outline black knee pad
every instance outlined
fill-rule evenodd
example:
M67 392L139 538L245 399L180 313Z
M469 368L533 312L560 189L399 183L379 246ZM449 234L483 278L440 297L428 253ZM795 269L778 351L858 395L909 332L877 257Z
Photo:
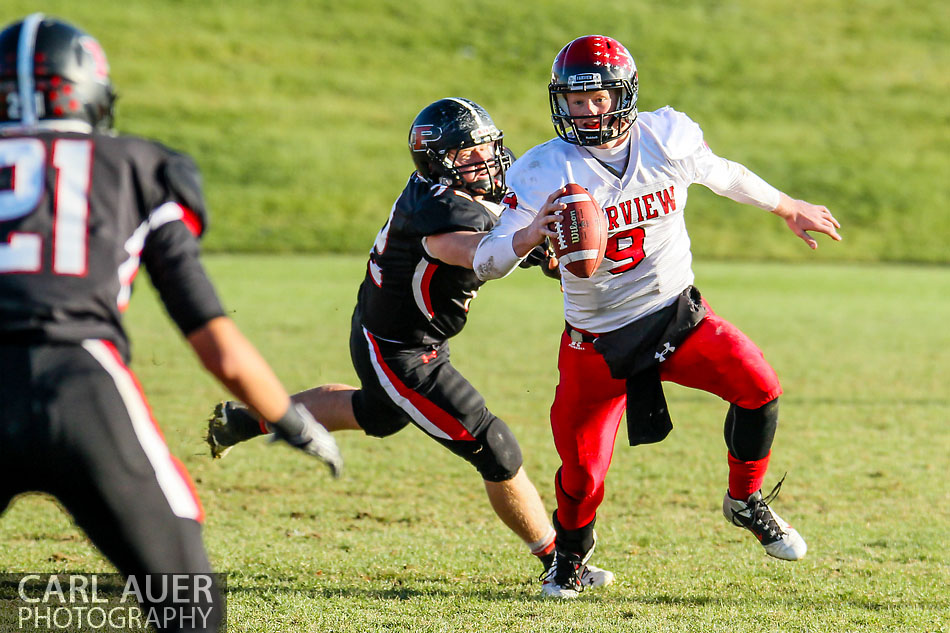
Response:
M724 434L728 449L732 456L741 461L754 461L764 458L770 451L778 421L778 397L756 409L745 409L732 404L725 419Z
M465 459L475 467L485 481L500 482L512 479L521 467L523 462L520 447L514 435L504 422L493 415L491 419L484 427L482 431L475 436L475 441L442 441L454 453Z

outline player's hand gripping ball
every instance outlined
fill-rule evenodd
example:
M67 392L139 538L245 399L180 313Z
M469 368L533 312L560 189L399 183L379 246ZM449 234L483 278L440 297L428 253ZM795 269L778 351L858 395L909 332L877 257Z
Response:
M551 239L553 248L558 259L571 274L583 278L589 278L599 267L604 257L607 238L607 219L602 209L586 189L576 183L568 183L565 187L565 192L557 200L568 207L560 212L564 219L554 224L558 235Z

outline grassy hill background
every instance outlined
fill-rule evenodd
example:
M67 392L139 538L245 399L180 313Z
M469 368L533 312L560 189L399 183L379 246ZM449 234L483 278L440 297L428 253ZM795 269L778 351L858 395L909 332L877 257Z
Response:
M715 2L605 0L589 6L563 0L454 3L441 0L267 1L239 0L47 1L5 0L0 15L5 23L37 10L69 19L98 37L106 49L119 92L118 130L154 137L193 155L202 167L213 221L205 246L210 251L364 253L412 168L405 143L410 121L425 104L444 96L469 96L489 109L517 154L552 136L545 90L553 57L564 43L581 34L605 33L625 42L639 65L641 111L671 104L701 124L711 147L719 154L743 163L788 194L828 205L843 224L844 243L819 249L818 260L949 262L950 156L950 14L938 0L797 2L739 0ZM700 258L795 259L813 256L778 220L695 187L688 207L694 251Z

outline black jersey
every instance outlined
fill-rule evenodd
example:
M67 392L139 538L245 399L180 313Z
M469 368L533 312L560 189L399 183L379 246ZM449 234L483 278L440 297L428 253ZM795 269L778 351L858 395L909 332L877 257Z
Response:
M0 343L77 342L90 338L111 340L128 360L128 343L121 321L141 261L177 326L186 334L224 312L200 263L198 241L207 221L198 171L192 160L155 142L136 137L47 130L22 130L0 133Z
M470 303L482 283L471 269L445 264L427 253L423 242L426 236L457 231L488 231L496 223L502 207L489 202L476 201L465 192L432 183L414 173L393 207L388 220L377 237L368 262L366 275L359 292L359 308L363 326L379 338L397 342L430 344L448 339L464 328Z

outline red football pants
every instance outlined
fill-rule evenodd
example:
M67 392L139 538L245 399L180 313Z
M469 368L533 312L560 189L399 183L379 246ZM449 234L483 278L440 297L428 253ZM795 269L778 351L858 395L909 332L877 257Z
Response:
M551 411L551 422L555 445L562 463L555 483L558 521L566 529L576 529L588 525L594 518L604 495L604 482L612 457L616 437L626 405L626 380L612 378L604 360L591 343L573 343L565 332L561 339L558 364L559 381ZM707 315L680 346L660 364L660 379L713 393L740 407L754 409L765 404L782 394L778 378L758 347L735 326L714 314L707 304Z

